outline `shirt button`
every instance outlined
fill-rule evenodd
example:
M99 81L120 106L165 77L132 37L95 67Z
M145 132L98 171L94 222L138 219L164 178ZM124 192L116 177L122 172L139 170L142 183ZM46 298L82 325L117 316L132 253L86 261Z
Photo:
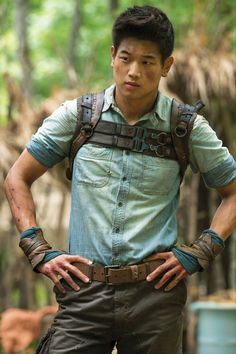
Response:
M119 233L120 232L120 228L118 226L115 230L116 233Z
M127 177L125 176L121 179L124 181L128 180L127 179Z
M122 207L123 203L121 202L119 202L118 205L120 207Z

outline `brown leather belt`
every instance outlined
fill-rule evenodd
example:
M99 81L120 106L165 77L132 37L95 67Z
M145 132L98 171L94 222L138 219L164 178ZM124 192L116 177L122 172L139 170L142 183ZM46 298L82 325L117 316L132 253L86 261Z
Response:
M114 265L108 266L104 266L93 264L95 265L88 265L80 263L73 263L74 267L75 266L82 272L92 281L97 281L102 282L113 285L114 284L133 283L141 281L146 279L147 275L153 271L159 266L165 262L162 260L156 260L152 261L143 263L137 265L125 266L122 267Z

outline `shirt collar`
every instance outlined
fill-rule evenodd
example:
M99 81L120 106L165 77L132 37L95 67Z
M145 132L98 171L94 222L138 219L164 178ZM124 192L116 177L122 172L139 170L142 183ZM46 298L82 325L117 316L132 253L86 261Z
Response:
M163 94L159 91L157 97L156 102L152 111L155 114L156 118L165 121L169 118L169 115L171 107L171 99ZM114 84L105 90L104 105L102 111L103 112L109 110L111 106L116 107L116 103L114 97L114 92L115 86Z
M115 85L113 85L111 86L105 90L104 103L102 111L103 112L107 111L112 105L116 105L114 97L114 93Z
M169 117L170 110L171 108L171 104L172 100L168 97L163 94L159 91L158 94L154 109L154 111L156 115L156 117L162 119L160 120L166 121Z

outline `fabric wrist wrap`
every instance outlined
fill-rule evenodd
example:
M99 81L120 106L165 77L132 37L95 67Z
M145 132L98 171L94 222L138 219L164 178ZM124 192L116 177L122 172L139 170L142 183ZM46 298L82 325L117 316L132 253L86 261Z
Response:
M222 252L224 248L224 241L213 231L210 229L203 232L201 236L193 243L189 246L182 244L175 246L174 248L184 253L193 257L197 260L199 264L202 269L207 269L212 261L214 260L216 256ZM190 272L191 275L194 272Z
M33 227L21 233L21 239L19 245L25 254L33 268L33 270L37 272L37 267L40 263L44 263L57 256L66 253L63 251L51 251L52 248L44 238L43 235L42 229L38 227Z

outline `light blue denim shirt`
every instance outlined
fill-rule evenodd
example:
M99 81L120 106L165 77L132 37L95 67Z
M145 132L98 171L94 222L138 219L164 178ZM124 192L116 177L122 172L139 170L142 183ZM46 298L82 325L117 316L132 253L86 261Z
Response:
M137 263L155 251L167 250L175 244L177 239L177 221L176 214L179 198L180 182L179 165L177 161L149 156L120 149L89 144L84 144L77 154L74 163L71 191L72 198L69 231L69 254L77 254L88 258L98 263L106 265L124 265ZM207 122L202 116L197 116L189 141L190 153L190 164L192 169L201 173L207 186L214 188L225 185L236 179L236 165L234 160ZM48 118L44 122L27 146L28 151L41 163L47 167L51 167L68 155L69 145L76 126L76 117L77 113L76 100L71 100L64 103ZM170 131L170 123L171 99L159 92L154 109L149 113L144 115L136 124L143 127L154 128L165 131ZM126 124L127 122L114 101L114 85L105 91L105 101L101 119Z

